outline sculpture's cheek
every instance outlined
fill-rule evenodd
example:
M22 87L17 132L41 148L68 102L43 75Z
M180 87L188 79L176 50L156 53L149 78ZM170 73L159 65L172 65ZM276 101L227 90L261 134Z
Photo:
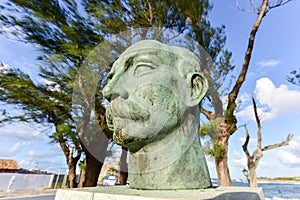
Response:
M109 126L114 132L114 140L116 143L129 148L129 150L143 147L145 145L163 138L171 132L174 128L179 126L181 121L182 113L183 108L179 105L183 105L182 99L174 89L170 88L168 84L164 85L160 84L145 84L147 85L142 85L132 93L130 93L128 99L117 98L110 103L107 109L107 119Z
M179 108L182 100L181 101L180 94L179 95L178 92L171 88L166 85L158 84L147 84L149 85L144 85L137 89L132 95L132 99L134 99L134 101L138 102L143 108L148 110L148 113L154 107L165 113L171 114L174 115L179 116L181 115L180 111L181 109Z

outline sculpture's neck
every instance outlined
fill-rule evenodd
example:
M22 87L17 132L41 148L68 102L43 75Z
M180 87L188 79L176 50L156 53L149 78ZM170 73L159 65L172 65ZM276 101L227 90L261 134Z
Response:
M131 153L129 156L129 179L130 187L142 189L177 189L206 188L211 186L211 184L205 159L199 139L198 132L199 132L197 122L193 116L194 115L189 115L181 126L160 141L154 142L144 147L136 153Z

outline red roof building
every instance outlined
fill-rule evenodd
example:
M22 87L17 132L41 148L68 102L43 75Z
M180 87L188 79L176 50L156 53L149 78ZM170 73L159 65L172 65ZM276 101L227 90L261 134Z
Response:
M15 160L5 159L0 159L0 173L7 173L7 172L11 173L18 172L16 171L20 170L20 168Z

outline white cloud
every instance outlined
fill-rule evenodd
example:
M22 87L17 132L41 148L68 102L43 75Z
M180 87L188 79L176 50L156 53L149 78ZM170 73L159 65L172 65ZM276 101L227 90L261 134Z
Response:
M243 109L242 110L237 112L236 114L237 116L247 120L255 120L254 112L253 107L252 105L249 105ZM257 107L257 111L259 116L261 119L262 120L266 120L266 115L265 117L266 113L265 113L266 111L266 107L262 108Z
M27 157L32 158L42 158L47 156L46 153L36 152L32 150L31 150L27 152L26 155Z
M52 157L60 156L61 154L61 152L60 151L56 152L52 151L48 152L37 152L33 150L31 150L27 152L26 155L28 157L31 159L49 158L54 158Z
M259 167L263 169L269 169L273 168L274 170L275 165L274 167L273 163L261 160L260 159L258 166ZM263 157L262 158L263 160Z
M275 118L280 115L287 114L293 112L300 111L300 91L291 90L285 85L281 85L277 88L274 84L269 78L262 78L258 80L257 79L255 91L257 104L258 108L257 109L259 116L262 120L267 120ZM242 110L237 113L237 116L241 117L245 119L250 119L254 120L254 115L253 106L249 105Z
M300 157L292 152L285 151L281 150L279 150L277 154L277 156L282 164L289 165L291 165L300 166Z
M241 95L240 94L239 100L242 102L250 102L252 97L250 94L246 93L245 93Z
M257 63L260 67L270 67L275 66L281 63L281 61L279 60L273 59L269 59L271 60L262 60Z
M14 156L20 152L21 152L22 148L23 147L29 144L26 142L18 142L14 144L10 149L4 150L0 152L0 157L10 157Z
M46 170L50 172L58 172L62 169L65 169L66 167L65 157L64 157L62 152L61 149L57 149L59 145L54 145L50 148L47 148L45 152L42 152L34 150L30 150L26 153L24 158L27 158L20 161L19 164L22 168L29 169L29 170L38 168L39 169Z
M32 167L34 164L34 162L30 160L22 160L17 163L19 164L21 168L23 168L27 169L32 168Z
M0 29L1 32L5 33L6 36L11 39L16 39L16 35L17 33L20 34L22 33L20 30L19 31L17 26L11 26L9 27L5 26L1 26Z
M287 165L294 167L300 167L300 136L298 136L298 137L289 142L289 145L277 151L277 157L280 161L282 164Z
M7 74L7 73L12 67L11 68L8 64L2 63L0 60L0 73Z
M244 152L242 151L235 151L237 150L233 151L232 156L230 163L232 166L241 171L239 172L241 173L243 168L248 169L247 164L247 158ZM257 167L261 170L272 169L274 168L274 166L271 162L265 161L263 156L262 158L259 162ZM252 155L253 151L249 151L250 155ZM237 177L240 177L240 174L236 174ZM237 173L236 171L232 171L233 173Z
M44 160L25 159L27 160L22 160L18 162L19 166L22 168L30 170L37 169L46 170L49 172L55 172L57 173L63 171L61 170L65 171L66 167L65 163L60 161L54 160L47 159L49 160L43 159Z
M233 151L232 158L233 156L232 161L233 166L238 167L246 167L247 165L247 159L245 154L243 153L245 152L239 151L241 152L235 151Z
M42 79L38 79L39 82L47 87L50 91L54 91L61 92L61 88L59 87L62 87L58 84L56 82L41 78Z
M7 141L32 141L49 140L49 137L44 132L40 131L38 127L35 127L20 123L16 124L9 124L2 127L1 126L0 133L0 137Z
M248 145L248 146L252 147L256 146L257 142L256 144L256 139L252 138L250 138ZM241 137L239 138L235 141L239 144L244 144L245 142L245 137Z

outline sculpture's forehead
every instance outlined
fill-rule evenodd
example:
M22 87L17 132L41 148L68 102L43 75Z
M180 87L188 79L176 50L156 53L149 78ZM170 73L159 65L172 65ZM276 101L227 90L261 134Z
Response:
M181 73L183 74L190 70L194 71L195 67L198 68L199 62L199 58L195 54L188 50L184 48L173 46L169 46L165 44L152 40L144 40L134 44L125 50L115 62L112 68L111 72L113 73L125 71L131 66L135 63L142 62L146 62L151 63L157 66L162 65L172 67L176 67L178 62L185 63L183 68L192 68L190 69L176 69L183 72Z
M124 68L126 69L130 67L136 63L142 62L151 63L154 65L158 66L164 64L166 65L173 64L178 60L177 56L175 54L170 56L170 53L168 56L167 52L163 52L158 50L142 50L138 52L131 52L127 54L122 54L115 62L113 66L114 71L118 71Z

